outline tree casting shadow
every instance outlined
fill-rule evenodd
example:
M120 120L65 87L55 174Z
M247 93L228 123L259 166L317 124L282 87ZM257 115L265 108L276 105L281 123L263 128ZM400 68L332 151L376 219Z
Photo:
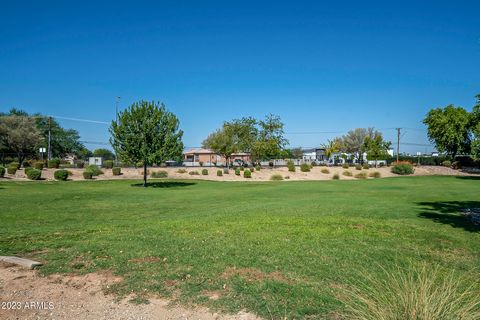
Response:
M161 181L159 182L147 182L146 187L155 188L167 188L184 187L189 186L197 184L193 182L189 182L169 181ZM137 183L130 185L133 187L144 187L142 183Z
M466 217L461 214L461 209L472 208L480 208L480 201L445 201L443 202L420 202L416 204L421 206L423 211L418 214L419 217L426 218L433 220L434 222L446 224L456 228L462 228L467 231L472 232L476 232L480 231L480 226L474 224Z

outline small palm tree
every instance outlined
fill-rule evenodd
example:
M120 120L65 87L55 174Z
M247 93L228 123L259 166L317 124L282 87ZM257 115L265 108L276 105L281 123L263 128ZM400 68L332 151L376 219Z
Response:
M329 159L330 159L333 154L341 150L341 142L337 139L333 139L335 140L328 140L327 143L322 145L322 146L325 150L325 154L328 160Z

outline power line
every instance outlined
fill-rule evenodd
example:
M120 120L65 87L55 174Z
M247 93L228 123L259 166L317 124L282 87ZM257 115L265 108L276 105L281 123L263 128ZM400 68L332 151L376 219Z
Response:
M65 117L52 115L49 117L52 117L58 119L68 120L75 121L92 123L103 124L109 125L111 123L109 122L102 121L87 119L83 119L77 118Z

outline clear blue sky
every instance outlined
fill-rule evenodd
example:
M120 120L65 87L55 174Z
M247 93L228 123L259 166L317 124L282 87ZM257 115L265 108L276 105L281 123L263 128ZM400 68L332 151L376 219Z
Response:
M180 119L186 146L198 146L206 135L226 120L244 116L261 117L269 112L280 115L286 125L286 132L344 131L357 127L391 128L395 127L422 128L421 120L429 109L451 103L471 109L475 94L480 93L480 1L398 1L394 4L389 1L289 1L172 1L132 2L3 1L0 15L0 110L16 107L32 112L108 121L114 117L116 96L121 96L121 109L140 99L163 101ZM77 128L85 141L108 141L107 126L62 120L63 126ZM337 134L298 135L287 135L292 146L316 146ZM426 143L425 132L411 130L405 132L404 141ZM394 140L394 130L384 130L386 137ZM417 147L405 147L406 151L417 151Z

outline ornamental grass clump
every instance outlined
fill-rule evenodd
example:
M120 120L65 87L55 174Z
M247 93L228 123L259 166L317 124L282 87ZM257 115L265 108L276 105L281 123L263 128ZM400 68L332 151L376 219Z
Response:
M348 176L349 177L353 176L352 172L347 170L348 171L343 171L343 173L341 173L345 176Z
M478 278L470 275L464 276L459 276L454 271L442 269L438 266L429 266L424 263L417 267L411 264L404 268L397 266L390 270L380 266L380 274L365 270L348 285L340 287L339 299L346 307L345 319L378 320L395 320L400 319L411 320L458 319L469 320L480 319L480 300L478 294L480 290L480 282Z
M275 181L279 181L283 180L283 176L279 174L273 174L272 176L271 174L270 180Z
M321 173L328 174L331 172L326 168L322 168L321 171Z
M163 170L159 170L161 171L152 171L151 176L153 178L167 178L168 176L168 172Z
M112 170L112 174L115 176L121 175L121 167L113 167Z
M300 168L301 172L310 172L311 168L312 167L308 164L305 163L301 164Z
M251 178L251 171L249 169L245 169L247 170L244 170L244 178Z
M295 166L293 161L289 160L287 163L287 167L289 172L295 172L296 170Z
M207 169L202 169L202 175L208 175L209 173Z
M223 176L223 171L221 170L217 170L217 176Z

